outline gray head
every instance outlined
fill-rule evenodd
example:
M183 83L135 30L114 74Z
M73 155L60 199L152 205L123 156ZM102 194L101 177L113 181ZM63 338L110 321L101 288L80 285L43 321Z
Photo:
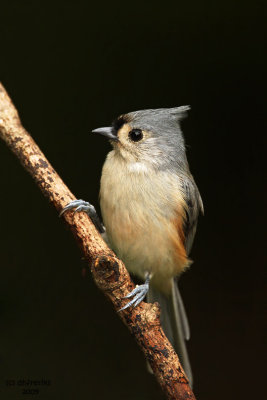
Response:
M180 126L180 121L186 116L186 112L191 108L188 106L180 107L142 110L121 115L113 122L112 127L101 128L93 130L94 133L99 133L104 135L110 139L115 151L127 161L132 162L136 161L150 164L158 168L187 169L187 164L184 141Z

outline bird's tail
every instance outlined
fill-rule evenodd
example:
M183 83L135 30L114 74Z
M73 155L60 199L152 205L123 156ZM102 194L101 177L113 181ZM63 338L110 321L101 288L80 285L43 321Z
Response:
M150 286L147 298L147 302L158 302L161 307L161 321L162 327L167 337L173 346L178 355L191 387L193 383L193 378L185 341L190 339L190 331L188 321L182 299L178 287L177 283L173 278L172 283L172 291L170 296L166 296Z

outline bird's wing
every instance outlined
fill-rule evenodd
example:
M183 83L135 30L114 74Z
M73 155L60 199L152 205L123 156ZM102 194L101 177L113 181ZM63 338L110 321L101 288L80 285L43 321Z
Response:
M194 180L192 176L186 176L182 181L182 187L184 198L186 202L187 206L186 213L186 217L184 222L184 226L185 246L187 254L188 255L191 249L193 242L197 226L197 223L199 212L204 213L204 209L202 200L199 192Z

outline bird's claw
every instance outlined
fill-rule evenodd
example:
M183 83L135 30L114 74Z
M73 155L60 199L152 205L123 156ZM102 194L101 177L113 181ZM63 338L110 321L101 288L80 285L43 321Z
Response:
M129 298L133 297L134 298L130 301L123 307L118 311L121 311L127 309L127 308L132 306L135 307L144 299L148 291L149 287L149 283L147 282L145 282L145 283L141 285L137 285L129 294L124 297L125 298Z
M59 215L60 217L67 211L73 209L75 209L74 214L77 212L86 212L89 216L97 229L101 234L105 232L105 228L101 222L98 216L94 206L90 204L90 203L83 200L73 200L63 208Z
M67 211L75 208L75 209L74 213L83 211L89 214L89 215L92 213L96 213L94 206L92 205L88 202L81 200L73 200L65 206L62 210L59 215L60 217Z

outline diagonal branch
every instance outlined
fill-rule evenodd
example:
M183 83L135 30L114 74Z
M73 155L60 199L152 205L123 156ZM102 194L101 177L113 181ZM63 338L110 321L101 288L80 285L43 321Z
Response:
M142 302L138 307L122 311L118 314L135 338L149 363L167 399L190 400L196 399L189 386L188 382L178 358L160 326L160 313L158 304L149 304ZM0 136L6 143L35 181L43 193L59 212L64 206L75 198L61 179L57 174L31 137L21 124L18 114L3 86L0 83ZM63 217L76 238L90 269L96 284L113 303L115 310L119 310L127 300L122 300L134 286L124 265L109 248L103 240L91 221L85 213L66 212Z

